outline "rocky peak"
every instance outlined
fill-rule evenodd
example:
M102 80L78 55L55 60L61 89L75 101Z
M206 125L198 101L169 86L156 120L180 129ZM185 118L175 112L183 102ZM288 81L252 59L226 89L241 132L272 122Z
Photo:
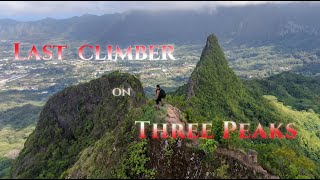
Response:
M100 138L107 132L114 129L117 125L123 121L130 110L134 107L138 107L145 103L145 96L141 82L134 76L126 73L114 72L91 81L74 86L69 87L51 97L46 104L41 112L38 124L33 134L28 139L19 157L13 167L12 178L20 178L24 177L33 178L40 177L41 173L47 176L58 177L62 172L63 168L57 169L57 167L62 167L66 168L74 163L77 155L83 149L87 147ZM111 91L115 88L131 89L130 96L114 96Z

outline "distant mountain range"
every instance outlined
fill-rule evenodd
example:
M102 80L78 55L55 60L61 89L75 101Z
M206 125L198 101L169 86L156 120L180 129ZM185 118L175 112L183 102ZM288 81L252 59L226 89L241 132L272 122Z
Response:
M0 38L39 43L45 41L55 42L59 41L63 42L67 41L86 41L94 43L109 43L123 45L142 43L162 43L191 44L203 42L210 33L214 32L217 36L222 45L246 45L251 46L268 44L270 43L291 48L307 49L316 47L320 42L320 5L315 3L295 3L291 4L274 4L234 7L219 7L214 11L205 11L201 12L197 11L133 11L124 13L110 14L106 14L101 16L91 15L86 15L59 20L48 18L37 21L23 22L7 19L0 20Z
M319 89L316 81L298 76L290 79L286 75L282 77L271 78L266 81L250 81L255 85L251 87L242 82L230 68L216 37L213 33L208 38L199 60L187 83L171 95L166 96L166 105L158 111L154 108L154 100L146 98L142 84L136 76L116 71L89 82L69 87L50 97L40 114L36 129L28 138L23 149L13 164L11 171L11 178L42 178L93 179L97 178L108 179L160 179L189 178L198 179L233 178L256 179L293 178L318 179L320 174L320 161L319 157L320 143L320 125L319 116L313 110L303 111L297 111L278 102L276 96L261 96L269 89L274 87L273 82L282 82L289 79L289 83L274 88L279 90L271 93L278 95L289 103L297 104L299 108L317 107L316 102L310 100L317 95L304 93L303 89ZM168 105L179 108L172 112L178 114L175 120L188 123L212 122L212 131L215 139L206 139L190 141L178 138L153 140L148 134L145 140L138 139L138 129L134 125L136 121L148 121L152 123L168 123ZM253 132L252 125L260 123L265 128L272 123L294 123L299 135L294 139L265 139L261 138L246 140L239 139L235 133L229 140L222 140L223 120L230 120L249 123L248 133ZM133 94L129 96L114 97L110 91L116 87L132 88ZM241 154L245 155L247 150L260 155L257 163L246 160L235 158L234 154ZM150 127L146 127L146 132L150 132Z

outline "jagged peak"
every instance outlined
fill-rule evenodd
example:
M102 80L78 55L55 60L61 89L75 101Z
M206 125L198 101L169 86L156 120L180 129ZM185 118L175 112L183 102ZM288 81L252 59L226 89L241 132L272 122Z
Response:
M214 34L210 34L207 38L206 47L210 47L210 44L218 44L218 40L216 36Z

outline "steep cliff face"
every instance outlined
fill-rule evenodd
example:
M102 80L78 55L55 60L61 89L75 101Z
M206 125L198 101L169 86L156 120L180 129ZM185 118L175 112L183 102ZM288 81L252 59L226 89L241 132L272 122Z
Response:
M145 97L141 83L137 78L132 75L115 72L110 74L89 82L68 88L50 98L40 114L40 118L35 131L28 139L22 152L13 167L12 174L12 178L40 178L48 178L59 177L68 167L74 163L79 152L99 139L107 132L114 129L120 123L124 120L130 110L145 103ZM131 96L113 96L112 91L115 88L122 88L126 89L131 88Z
M217 119L213 124L218 125L218 121L226 118L238 122L248 122L261 123L267 126L267 122L264 116L267 116L276 122L280 120L268 115L272 113L272 108L267 106L262 97L254 96L250 93L242 82L228 65L228 63L215 35L211 34L208 38L205 46L202 52L201 57L190 77L188 83L183 87L179 89L176 93L178 95L184 96L186 100L186 105L180 108L187 113L189 120L199 122L203 121L208 122ZM264 111L262 108L268 109Z
M96 178L139 178L174 179L178 178L182 179L225 178L267 178L276 177L271 175L256 163L252 163L244 161L241 156L233 156L234 151L228 150L226 154L220 153L221 149L215 151L215 144L207 144L205 150L198 148L202 146L208 141L204 140L168 139L162 139L154 140L148 132L148 138L143 140L138 139L138 132L136 127L132 125L134 120L147 119L154 123L179 123L183 122L183 116L179 110L171 105L165 105L159 112L148 105L141 107L130 112L127 119L119 125L117 129L107 134L94 144L80 153L80 158L70 169L66 171L63 177L68 178L83 178L87 179ZM150 132L152 128L147 128L146 131ZM210 139L209 142L214 142Z
M215 92L219 90L221 91L221 94L227 94L229 95L240 92L243 85L240 80L233 71L228 65L228 61L227 61L215 35L211 34L208 38L205 46L202 52L200 59L197 64L189 79L188 84L188 88L187 92L188 98L195 95L195 93L200 93L202 87L209 86ZM234 92L230 92L231 87L238 87Z
M173 97L167 96L172 105L168 104L157 111L154 107L154 100L146 101L141 82L133 75L115 72L84 84L70 87L51 97L41 112L39 122L34 132L28 139L23 150L14 164L11 173L12 178L163 178L279 178L275 174L285 178L306 177L318 177L318 170L315 162L318 158L316 150L318 146L311 146L315 139L306 141L305 137L288 140L273 140L265 139L247 140L239 139L236 132L229 140L222 139L222 120L230 120L253 124L259 122L264 126L270 122L289 123L294 119L287 115L259 95L250 92L229 67L227 62L215 36L210 34L200 60L190 78L188 84L179 89ZM142 140L138 138L139 130L139 125L135 125L135 121L149 121L153 123L169 123L212 122L212 129L215 139L199 139L195 140L181 139L161 139L155 140L151 138L151 126L146 127L148 138ZM131 88L131 96L117 97L112 95L112 89L121 87ZM248 149L257 151L259 155L251 160L251 156L242 152ZM303 130L306 126L300 125L298 133L307 134Z
M270 172L278 175L282 178L311 177L319 177L319 169L315 165L319 163L319 159L314 157L319 156L319 152L314 150L314 146L318 146L317 140L310 141L306 144L306 139L311 139L315 134L310 136L303 132L307 127L310 132L315 132L313 126L305 127L309 120L304 120L302 124L299 122L298 117L290 117L286 114L284 109L280 110L270 102L267 98L260 94L256 93L257 89L248 88L235 74L229 66L228 68L228 63L220 46L215 35L210 35L208 38L200 59L191 75L190 79L186 85L178 89L174 94L172 102L182 110L186 115L187 122L212 122L215 139L220 147L243 149L254 149L261 155L258 159L259 163ZM231 120L240 123L250 123L249 132L253 133L256 126L259 122L266 129L270 123L285 124L296 122L295 126L300 136L294 139L286 140L272 139L239 139L239 133L235 133L229 140L222 139L223 125L223 121L229 121ZM308 168L304 168L305 166L300 163L292 164L289 163L285 166L279 164L279 159L286 159L285 162L299 162L292 159L303 159L311 164ZM286 154L280 150L282 147L291 153ZM241 173L243 177L247 177L245 173ZM282 155L277 156L277 153Z
M217 145L214 140L199 140L192 141L184 139L163 139L155 140L151 138L150 128L147 128L148 138L144 140L138 139L138 125L134 125L134 121L151 121L151 123L187 123L183 113L175 107L168 105L164 106L159 112L154 109L152 100L147 104L140 80L131 75L115 72L93 81L68 88L50 98L40 115L40 119L35 131L28 139L22 152L13 166L11 176L15 178L193 178L262 177L253 173L252 169L242 168L247 165L237 167L237 174L233 173L234 162L236 159L232 158L228 160L228 156L222 158L215 150ZM185 92L188 97L187 101L192 106L195 101L203 107L207 105L215 113L232 114L232 109L227 108L238 106L243 93L243 85L229 67L214 35L210 35L199 62L188 83L188 88ZM131 96L118 97L112 96L112 90L119 87L132 88ZM198 121L207 118L206 114L200 114ZM208 95L206 92L213 93Z
M216 106L210 109L213 114L218 114L231 115L235 109L239 109L239 103L244 97L244 88L242 82L228 65L228 61L227 61L215 35L211 34L208 38L205 46L202 52L200 60L197 64L196 67L192 73L187 84L186 95L188 100L195 101L191 98L200 100L199 104L206 106Z

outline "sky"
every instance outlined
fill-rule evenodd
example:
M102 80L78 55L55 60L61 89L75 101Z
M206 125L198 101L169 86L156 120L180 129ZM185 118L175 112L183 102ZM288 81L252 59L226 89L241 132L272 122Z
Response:
M163 10L197 10L205 8L213 10L217 7L222 6L241 6L262 4L273 3L291 3L293 2L265 1L202 1L198 2L192 1L181 2L177 1L164 2L158 1L135 1L137 2L129 1L123 1L119 2L115 1L77 1L79 2L71 1L43 1L39 2L33 1L0 1L0 19L7 19L5 18L13 19L21 21L31 21L36 20L43 19L47 17L58 19L68 18L75 16L80 16L84 14L92 14L97 15L117 13L121 13L126 11L135 10L152 10L156 11Z

